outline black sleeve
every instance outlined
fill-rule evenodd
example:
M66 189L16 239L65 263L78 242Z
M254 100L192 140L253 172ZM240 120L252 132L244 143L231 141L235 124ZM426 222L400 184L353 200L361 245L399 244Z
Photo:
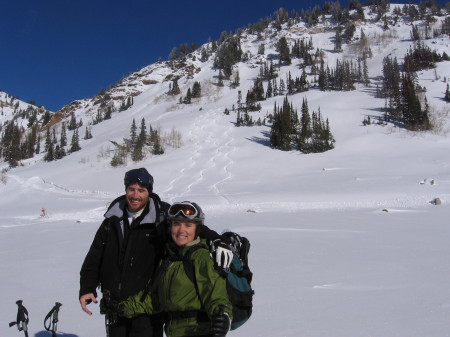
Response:
M200 225L198 229L198 235L202 238L208 240L208 244L211 241L213 241L218 239L226 243L229 243L229 241L227 237L220 235L215 231L211 229L205 225Z
M93 293L97 297L96 289L100 282L99 278L100 268L104 250L104 245L106 241L108 233L106 223L104 222L97 231L93 241L87 254L85 258L82 266L80 272L80 284L79 297L89 293Z

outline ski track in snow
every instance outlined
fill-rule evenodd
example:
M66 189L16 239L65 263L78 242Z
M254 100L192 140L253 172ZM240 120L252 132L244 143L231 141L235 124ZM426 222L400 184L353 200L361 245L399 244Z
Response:
M37 176L24 180L15 175L8 175L8 177L14 179L17 183L23 187L23 188L55 193L80 196L81 195L88 195L94 197L100 196L101 198L105 197L118 196L118 194L111 193L103 191L81 190L75 190L64 187L45 180L41 177L37 177ZM90 200L89 198L85 200ZM80 200L79 198L76 199Z
M349 291L361 292L372 291L382 291L392 289L399 289L400 287L389 286L389 287L384 286L368 285L355 285L340 283L329 283L331 284L315 285L312 288L316 290L322 290Z
M307 232L316 233L334 232L339 233L358 233L356 234L363 233L359 231L347 230L322 229L295 228L291 227L240 227L235 229L231 228L230 231L238 231L243 233L260 232L299 232L303 233Z
M183 191L177 195L177 199L186 196L193 196L200 193L203 190L211 190L215 196L219 196L228 203L228 199L221 194L220 185L232 177L229 167L234 162L231 157L231 153L236 149L231 145L234 140L231 136L232 126L228 124L224 126L219 119L219 115L222 109L218 109L210 110L196 119L193 126L190 130L188 135L193 145L194 150L192 155L189 159L190 163L188 166L181 169L179 175L169 183L169 186L160 194L170 194L176 185L178 190ZM206 162L199 159L201 153L211 153L210 157ZM173 202L173 197L169 198Z

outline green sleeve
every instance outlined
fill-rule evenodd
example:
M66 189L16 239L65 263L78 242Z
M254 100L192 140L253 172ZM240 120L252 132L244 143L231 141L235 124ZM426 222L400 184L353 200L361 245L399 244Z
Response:
M214 268L214 263L209 253L206 249L201 249L193 253L194 263L195 279L196 279L198 291L200 299L204 306L208 315L210 317L219 311L219 305L225 305L225 313L227 313L232 321L232 306L229 300L226 287L226 279L218 274Z
M148 293L143 302L141 298L143 294L144 290L143 290L138 293L134 295L129 297L122 302L124 307L124 311L123 316L129 318L142 314L154 314L159 311L155 308L154 302L155 302L150 293Z

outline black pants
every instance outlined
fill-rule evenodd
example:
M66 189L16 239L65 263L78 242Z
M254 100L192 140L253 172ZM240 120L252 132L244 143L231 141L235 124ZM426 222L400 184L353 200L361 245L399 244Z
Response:
M116 323L110 326L109 335L111 337L163 337L163 319L162 315L142 315L129 319L121 317Z

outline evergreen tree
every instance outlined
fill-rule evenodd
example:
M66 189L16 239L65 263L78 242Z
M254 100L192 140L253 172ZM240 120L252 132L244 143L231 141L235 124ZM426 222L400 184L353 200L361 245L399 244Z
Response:
M104 116L104 120L106 120L111 119L113 110L111 106L108 106L105 111Z
M136 143L137 135L137 128L134 117L132 123L132 124L130 128L130 133L131 143L134 144Z
M429 121L428 112L428 103L426 109L422 109L420 101L416 93L416 88L415 81L411 73L405 73L402 77L402 103L403 121L406 128L410 130L427 130L431 128Z
M287 65L291 64L290 52L289 47L287 41L285 37L281 37L277 43L276 46L276 50L278 51L279 55L279 61L280 65L285 64L283 65Z
M176 76L172 81L172 85L170 89L168 94L171 95L177 95L181 93L181 91L178 85L178 79Z
M189 54L190 50L190 48L188 44L186 43L182 43L179 47L179 52L180 58L184 58L183 59Z
M38 126L34 125L29 131L26 137L26 139L23 145L24 145L24 149L23 153L21 157L24 159L31 158L34 156L35 150L38 131Z
M344 34L343 35L345 39L349 42L351 41L353 37L355 32L356 32L356 27L354 23L352 22L348 22L344 30Z
M69 151L71 153L81 150L81 148L79 144L79 136L78 129L77 127L74 131L71 142L71 145Z
M191 90L192 89L188 88L186 95L183 102L186 104L191 104L192 97Z
M223 81L224 77L222 71L222 69L219 69L218 81L218 85L219 87L223 87L224 86L224 82Z
M153 128L152 127L150 123L149 129L149 133L147 138L147 142L150 146L154 146L153 145L156 141L159 136L158 130Z
M66 123L64 122L62 122L61 130L60 141L60 146L63 147L67 145L66 125Z
M75 114L73 113L72 112L71 116L68 126L68 130L72 131L76 129L77 128L77 124Z
M147 140L146 127L145 122L145 118L142 118L141 122L140 131L138 138L138 141L143 142L141 143L145 144Z
M50 121L51 117L51 115L49 111L47 109L44 114L43 120L42 122L42 126L44 126ZM18 102L17 103L18 105Z
M41 139L40 134L38 134L36 143L35 154L39 154L40 152L40 145Z
M414 72L427 69L431 69L436 68L436 62L442 61L442 56L435 51L433 51L427 46L423 42L419 42L414 45L414 49L408 51L404 58L404 71L409 72Z
M285 151L288 151L292 149L291 138L292 134L291 111L291 106L288 101L286 96L282 104L284 105L280 108L277 108L276 103L275 104L273 116L273 122L271 130L270 143L272 148L274 148Z
M121 166L125 164L125 162L124 158L120 153L116 152L113 157L110 163L112 167L116 167Z
M335 42L334 51L337 52L342 52L342 37L341 35L342 27L338 26L336 29L335 36Z
M56 128L53 128L52 133L52 140L53 144L57 144L56 132Z
M362 81L363 83L366 87L370 85L370 81L369 76L367 62L367 56L365 52L363 54L362 60L363 64L362 75Z
M233 80L230 84L232 88L236 88L239 87L240 83L240 77L239 72L237 69L235 72L234 70L233 76Z
M66 156L66 152L65 152L64 148L58 145L55 146L54 155L54 160L58 160L61 159Z
M203 62L206 62L208 60L209 56L207 50L204 48L202 48L201 51L201 56L200 60Z
M273 94L272 81L270 81L269 79L267 88L266 93L266 98L268 98L272 97Z
M286 90L285 83L283 79L280 79L280 81L279 88L277 92L278 92L278 95L284 95Z
M27 127L30 128L36 123L37 119L37 113L35 111L29 116L28 120Z
M201 96L201 87L200 82L196 81L197 82L194 82L192 90L192 98L200 98Z
M233 65L240 61L241 61L243 52L242 51L240 43L240 40L238 36L230 36L224 32L221 35L221 42L216 53L216 58L214 62L215 66L223 70L223 74L226 80L232 75L232 69Z
M171 51L169 55L169 60L172 61L176 60L179 56L178 52L178 48L176 47L174 47Z
M265 46L262 42L260 45L259 43L258 50L258 54L260 55L264 55L265 53Z
M44 161L50 162L51 161L55 160L55 156L54 154L55 150L54 149L54 145L50 138L50 142L49 142L46 154L44 157Z
M141 121L140 132L135 143L134 148L132 154L132 160L136 162L140 161L144 159L144 148L146 144L147 140L146 128L145 124L145 120L143 117Z
M52 140L50 130L51 129L47 128L46 135L45 146L44 151L47 152L49 147L52 142Z
M239 108L236 115L236 119L235 126L238 127L242 126L241 110Z
M4 153L4 159L8 163L10 167L17 167L21 158L21 150L20 145L21 133L20 129L18 125L12 122L9 122L5 129L4 135L2 139L2 146Z
M154 136L153 144L152 149L152 154L155 155L160 155L164 154L164 149L162 145L161 144L161 139L159 134L160 133L155 130L156 132Z
M299 134L297 142L297 149L305 153L309 153L311 150L312 126L311 128L311 117L309 111L307 100L304 97L302 104L301 110L300 127Z
M86 125L85 132L84 140L85 138L85 140L93 138L90 128L89 129Z

